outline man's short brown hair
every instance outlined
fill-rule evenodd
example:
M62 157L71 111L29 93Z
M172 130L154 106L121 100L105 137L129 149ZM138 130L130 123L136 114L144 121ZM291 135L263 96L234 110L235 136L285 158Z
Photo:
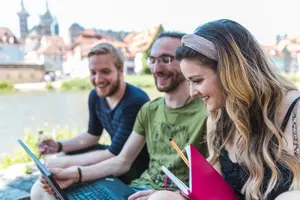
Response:
M94 55L97 55L110 54L114 57L115 61L114 62L117 69L119 69L123 68L124 64L124 57L122 53L119 49L108 43L100 43L93 47L89 52L87 56L89 58Z

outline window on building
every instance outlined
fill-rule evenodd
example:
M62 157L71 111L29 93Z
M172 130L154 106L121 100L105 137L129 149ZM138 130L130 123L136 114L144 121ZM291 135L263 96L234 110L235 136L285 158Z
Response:
M12 44L16 43L15 42L15 41L14 37L10 37L9 39L9 43Z
M6 36L2 36L2 42L5 43L7 42L7 37Z

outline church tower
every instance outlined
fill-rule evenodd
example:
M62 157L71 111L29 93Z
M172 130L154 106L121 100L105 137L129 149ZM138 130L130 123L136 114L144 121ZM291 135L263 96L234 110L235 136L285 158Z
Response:
M53 22L51 26L52 35L57 36L59 36L59 24L56 17L53 17Z
M21 9L18 13L19 19L20 32L20 36L22 40L27 36L28 32L28 26L27 19L29 15L27 11L25 9L23 0L21 0Z
M48 6L48 0L46 0L46 10L44 14L40 16L40 23L43 28L43 35L51 35L51 28L53 21L53 19Z

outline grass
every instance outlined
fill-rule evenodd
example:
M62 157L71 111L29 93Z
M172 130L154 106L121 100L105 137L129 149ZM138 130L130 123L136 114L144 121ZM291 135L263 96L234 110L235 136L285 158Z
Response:
M13 83L10 81L0 81L0 91L1 93L12 92L14 91Z
M92 89L92 86L90 82L89 78L85 78L81 79L77 78L79 79L73 79L68 81L64 81L61 86L62 91L63 90L72 91L84 90L88 90Z
M47 82L45 86L45 89L50 90L50 91L55 89L51 82Z
M28 154L24 151L22 147L21 147L10 153L8 154L0 157L1 162L0 165L0 170L6 169L7 168L12 165L16 164L27 163L32 161ZM71 138L79 134L79 131L75 129L71 129L67 126L66 126L62 128L58 128L51 131L45 128L44 131L45 136L53 138L55 140L62 140ZM26 130L24 134L24 137L22 141L26 144L33 153L35 155L39 158L41 158L38 152L36 144L37 144L39 137L38 133L33 132L30 130ZM104 131L101 137L100 138L99 143L107 145L111 145L111 140L109 134ZM30 168L26 168L26 172L30 173L31 169Z
M7 154L8 155L1 156L0 160L2 161L0 164L0 169L4 169L14 164L27 163L32 161L31 159L25 151L20 147L11 153ZM72 137L78 133L78 131L74 130L70 130L66 125L66 127L59 129L54 130L51 132L47 130L44 130L45 135L52 138L56 140L65 139L71 138ZM38 158L40 158L40 156L37 149L36 143L37 143L39 138L38 133L35 133L29 130L25 130L23 141Z
M156 88L154 82L153 76L151 75L143 75L139 76L135 75L128 75L124 77L125 81L142 89L148 94L151 99L153 99L162 95ZM63 82L61 86L61 89L65 91L73 91L86 90L90 90L93 88L90 82L89 78L84 78L82 79L74 79L67 81Z
M141 88L142 89L146 92L151 99L158 98L156 97L162 96L162 93L157 90L155 85L153 76L151 75L145 75L137 76L131 75L133 76L125 76L125 81L131 84Z
M300 76L292 74L281 74L282 76L291 81L295 83L299 83L300 81Z

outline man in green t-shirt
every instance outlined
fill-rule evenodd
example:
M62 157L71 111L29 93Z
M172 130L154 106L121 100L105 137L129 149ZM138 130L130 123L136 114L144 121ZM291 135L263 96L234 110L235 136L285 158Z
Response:
M155 81L156 86L158 90L165 93L165 95L145 104L140 110L136 119L131 138L136 137L146 143L148 150L150 159L149 168L137 179L130 184L138 189L150 189L148 190L140 191L132 195L129 199L134 200L142 197L146 199L156 190L164 189L165 175L161 170L162 164L171 171L188 186L189 170L170 142L169 140L171 137L182 151L188 144L193 144L202 154L206 155L206 144L203 138L205 134L207 113L203 101L199 98L191 99L189 95L189 88L188 84L180 70L179 62L174 57L177 47L181 45L180 41L183 35L175 32L166 32L159 35L157 39L152 46L150 55L147 60L151 68ZM168 179L166 186L169 189L174 190L178 188Z
M183 161L169 141L171 137L182 151L188 144L192 144L204 155L206 155L206 144L204 141L206 126L207 113L203 102L199 97L192 99L189 95L189 86L180 70L179 62L175 58L175 52L177 47L181 45L181 39L184 34L173 32L166 32L159 35L153 45L148 60L150 66L154 77L156 86L159 91L164 92L164 96L147 103L141 108L135 121L133 131L127 140L121 151L117 156L96 164L99 169L96 173L87 167L81 169L82 181L98 179L110 176L119 176L127 172L141 150L146 143L150 159L149 168L137 179L130 184L137 192L129 197L129 200L146 199L156 190L160 190L164 189L165 176L161 169L162 164L171 171L181 180L188 185L189 170ZM53 175L58 176L64 181L73 181L77 180L77 175L65 169L60 169L58 174ZM166 183L167 188L173 190L177 189L175 185L169 180ZM60 186L64 189L63 185Z

